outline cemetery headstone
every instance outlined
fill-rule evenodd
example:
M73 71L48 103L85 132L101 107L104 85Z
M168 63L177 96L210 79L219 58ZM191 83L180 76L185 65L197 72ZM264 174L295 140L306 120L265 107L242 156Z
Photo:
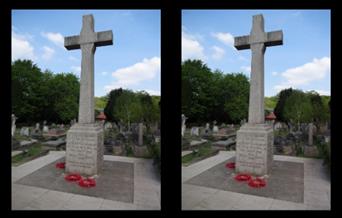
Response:
M183 137L186 129L186 127L185 123L187 118L183 113L182 116L182 132L181 133Z
M49 127L45 125L43 127L43 133L48 133L49 131Z
M191 135L199 136L199 128L197 127L192 127L191 131Z
M138 141L138 145L141 146L143 145L143 123L139 123L139 134Z
M113 44L113 35L112 31L94 32L94 20L93 15L84 15L80 35L65 37L64 40L64 45L67 50L81 49L82 53L81 70L80 93L79 106L78 123L77 123L71 127L67 134L66 157L66 172L78 173L92 176L100 173L103 163L103 139L104 141L103 127L95 123L94 110L94 56L96 47L111 45Z
M214 125L213 127L213 131L212 129L213 133L218 133L219 131L219 130L218 126Z
M272 126L265 124L264 105L264 54L268 46L282 45L283 41L283 35L282 31L266 32L264 30L264 20L262 15L255 15L253 18L253 23L250 35L237 37L234 38L234 45L237 50L247 49L251 49L252 53L250 90L248 119L248 123L242 126L237 132L236 168L237 172L251 173L255 175L264 175L269 174L272 166L273 158L273 130Z
M23 135L25 136L29 136L30 134L29 128L28 127L24 127Z
M313 145L313 123L309 123L308 128L308 145L311 146Z
M12 123L11 130L11 134L13 137L16 129L15 121L16 123L16 118L14 114L12 114Z

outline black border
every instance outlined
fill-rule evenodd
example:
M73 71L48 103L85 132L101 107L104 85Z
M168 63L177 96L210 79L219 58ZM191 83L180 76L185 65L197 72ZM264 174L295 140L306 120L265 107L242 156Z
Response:
M7 42L1 42L2 67L6 67L1 74L1 98L4 105L1 109L1 120L0 124L3 130L1 134L2 144L1 160L2 172L6 172L1 181L3 189L8 193L1 205L6 211L11 211L11 180L10 144L11 140L9 131L11 123L11 108L7 105L11 105L10 94L10 82L11 42L11 9L131 9L161 9L161 118L162 165L161 174L161 211L146 211L142 212L149 216L158 215L194 215L198 216L205 215L242 215L255 216L256 212L250 211L181 211L181 145L180 127L181 115L181 86L180 82L181 62L181 9L331 9L331 56L332 60L331 77L332 84L331 89L331 113L333 118L331 122L331 138L332 144L338 145L338 139L334 138L338 135L337 125L339 114L337 95L337 79L339 72L336 66L337 48L335 47L337 39L337 5L337 0L234 0L159 0L95 0L65 0L55 1L33 0L5 0L1 2L0 20L3 33L1 38ZM336 198L330 202L332 210L337 210L337 190L338 186L337 177L338 150L340 146L332 146L331 199ZM302 211L279 211L273 215L290 215L296 213L304 215ZM315 213L309 215L328 215L328 212L319 211ZM274 211L261 211L263 215L272 215ZM110 211L123 216L125 211ZM85 211L84 215L92 214L94 211ZM132 215L142 211L129 211ZM12 213L22 213L19 211L12 211ZM37 211L43 214L47 211ZM109 211L96 211L100 213ZM261 215L258 211L257 215Z

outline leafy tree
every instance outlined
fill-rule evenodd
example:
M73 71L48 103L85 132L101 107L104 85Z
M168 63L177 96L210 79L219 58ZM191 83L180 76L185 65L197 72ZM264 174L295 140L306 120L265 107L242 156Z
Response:
M187 92L182 92L182 102L185 104L182 104L182 112L188 116L189 118L188 122L197 122L206 118L207 118L208 113L209 115L207 106L211 104L208 90L210 90L211 84L211 76L212 74L209 68L200 60L186 60L182 65L182 82L186 88Z
M124 89L117 89L111 91L108 96L108 100L107 104L105 108L105 113L107 117L113 120L118 123L119 122L127 124L129 129L132 122L144 122L148 128L150 123L160 120L160 110L159 106L160 98L159 96L150 96L146 91L134 92L132 90Z
M182 113L186 115L189 123L201 123L216 120L220 122L232 122L237 123L242 119L247 117L248 109L249 87L249 83L247 77L241 73L226 74L219 70L212 71L200 60L187 60L182 63Z
M116 105L116 101L119 96L122 95L123 91L121 88L119 89L111 90L107 97L108 99L107 105L105 106L104 111L104 112L106 116L108 121L113 122L115 122L117 125L119 122L119 118L115 117L114 116L114 109Z
M140 116L142 115L141 108L141 104L139 100L131 90L123 90L122 94L116 99L115 104L116 105L113 109L114 118L115 117L119 118L121 122L127 123L127 127L130 128L131 121L132 122L137 122L141 121L142 117Z
M275 107L274 112L274 113L278 120L282 122L286 122L286 120L284 116L284 109L285 103L287 99L292 94L293 90L292 88L288 88L290 89L285 89L283 90L277 95L278 101Z
M80 87L78 79L74 74L70 73L62 73L54 76L50 83L54 89L50 90L49 95L51 100L53 98L53 111L56 116L54 120L57 122L65 123L77 117L78 113L79 97L79 91Z
M79 82L77 77L71 73L55 74L48 70L43 72L30 60L17 60L12 63L12 111L18 118L18 123L26 123L30 124L44 120L52 122L68 122L77 116L78 110L79 86Z
M37 116L39 116L39 103L44 99L38 94L42 80L43 75L39 67L30 60L17 60L12 63L12 73L11 77L12 87L12 111L18 118L18 122L32 122L37 119Z
M284 112L283 116L286 121L290 121L292 123L297 123L299 128L300 123L308 123L312 121L312 119L313 109L311 104L310 99L304 92L297 90L292 90L292 91L291 95L287 98L285 103L284 106Z

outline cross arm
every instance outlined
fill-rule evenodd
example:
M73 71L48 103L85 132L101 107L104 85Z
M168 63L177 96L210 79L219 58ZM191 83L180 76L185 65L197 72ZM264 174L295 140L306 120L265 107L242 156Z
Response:
M80 49L80 45L79 40L80 42L80 37L76 35L77 36L73 36L65 37L64 40L64 46L67 50Z
M238 50L249 49L250 47L249 40L249 36L248 35L244 36L234 37L234 47Z
M96 47L110 45L114 44L113 43L113 34L111 30L107 31L103 31L99 32L96 33L96 38L95 43Z
M271 46L282 45L283 43L283 33L280 29L280 31L277 31L267 32L266 35L265 45L267 46Z

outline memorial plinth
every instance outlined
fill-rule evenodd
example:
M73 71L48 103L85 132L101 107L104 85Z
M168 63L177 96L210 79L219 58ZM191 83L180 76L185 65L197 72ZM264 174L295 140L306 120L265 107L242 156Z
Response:
M74 173L76 172L81 174L90 176L97 175L101 172L103 160L103 145L104 135L102 126L95 124L74 124L70 129L67 134L66 157L66 172L70 173Z
M269 174L272 167L273 157L273 129L270 125L264 124L249 124L247 123L240 128L237 132L236 162L236 171L239 172L250 173L254 175L264 175Z

